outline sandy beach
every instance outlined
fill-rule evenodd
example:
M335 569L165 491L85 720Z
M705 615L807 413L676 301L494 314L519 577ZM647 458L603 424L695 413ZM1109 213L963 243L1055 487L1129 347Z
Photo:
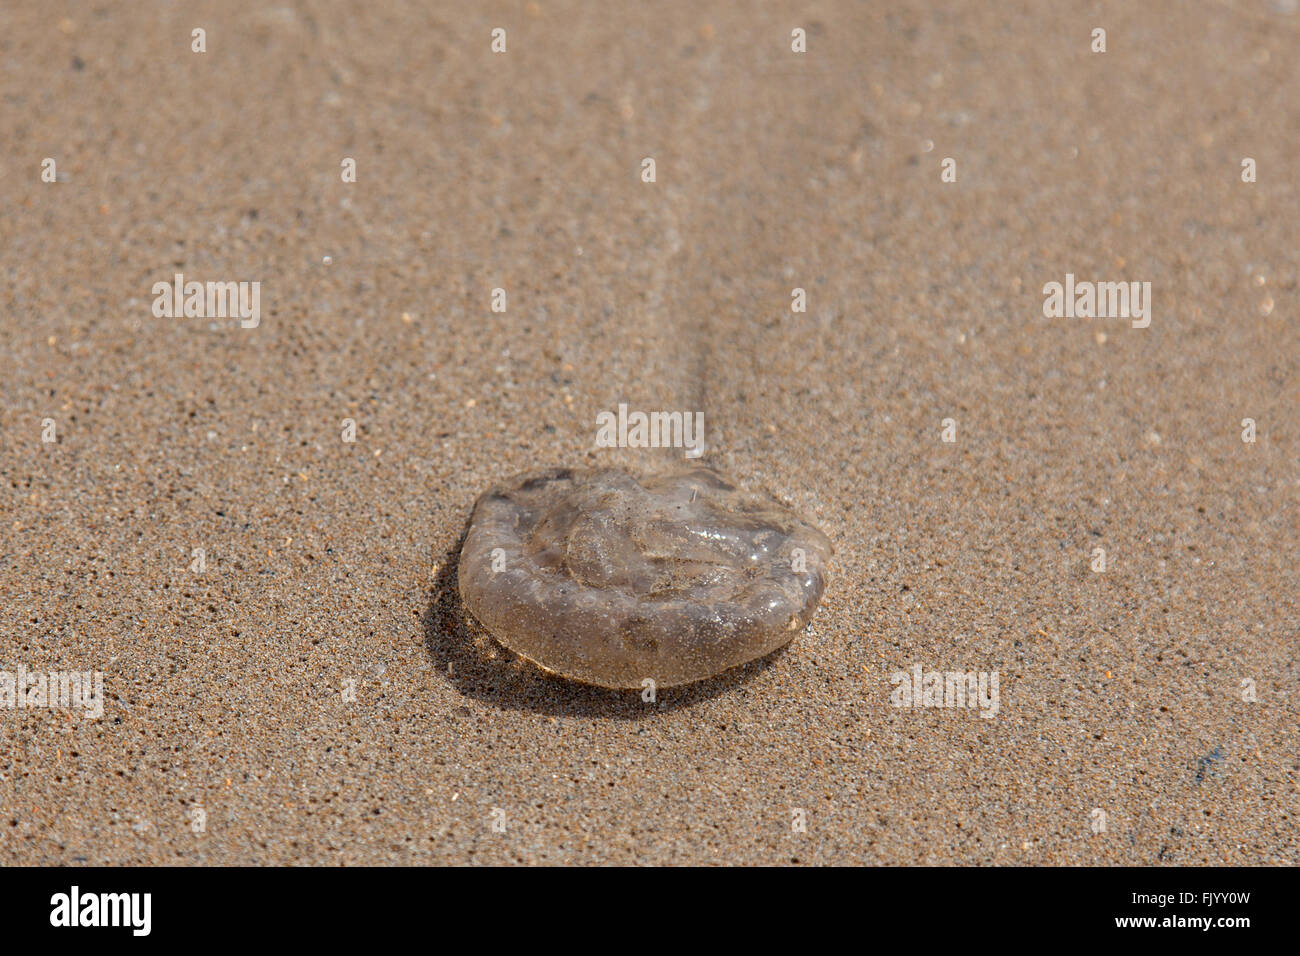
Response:
M0 705L0 864L1237 864L1300 864L1300 604L1300 323L1300 11L1294 1L1064 4L620 3L110 3L15 0L0 7L0 479L0 672L102 674L102 707ZM464 614L455 585L458 546L477 495L512 474L552 466L657 469L683 452L597 447L596 417L620 405L704 414L704 462L786 503L835 543L831 582L809 627L776 654L703 682L643 696L560 681L513 657ZM256 315L168 314L158 301L178 274L187 282L259 283ZM997 707L901 704L900 673L997 675ZM1143 316L1045 315L1045 285L1068 279L1141 291Z

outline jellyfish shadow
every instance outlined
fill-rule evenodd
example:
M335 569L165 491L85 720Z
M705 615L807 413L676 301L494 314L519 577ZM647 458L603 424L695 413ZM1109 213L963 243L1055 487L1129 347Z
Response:
M568 680L549 674L513 653L490 636L461 603L457 577L460 552L466 535L463 530L454 547L445 552L439 563L429 604L421 620L426 649L440 674L462 694L504 709L523 710L550 716L602 717L635 720L691 706L733 690L774 664L786 647L708 679L683 686L657 689L655 703L643 701L641 689L621 690L604 688Z

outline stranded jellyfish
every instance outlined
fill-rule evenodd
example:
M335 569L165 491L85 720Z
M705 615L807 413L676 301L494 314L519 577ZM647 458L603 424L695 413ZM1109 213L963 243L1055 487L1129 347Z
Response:
M614 468L585 471L558 469L515 477L487 491L476 502L459 561L459 587L465 606L504 646L550 673L610 688L640 688L648 678L660 687L694 682L763 656L786 644L810 620L827 581L826 565L833 550L827 537L767 496L744 491L708 467L696 464L638 479Z

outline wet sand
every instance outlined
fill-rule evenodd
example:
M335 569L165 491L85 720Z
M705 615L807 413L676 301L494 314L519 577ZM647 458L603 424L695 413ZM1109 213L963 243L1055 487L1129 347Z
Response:
M1008 10L973 4L641 5L346 3L75 4L17 2L0 9L0 235L5 253L0 295L0 601L6 610L0 669L102 671L104 716L63 709L0 709L0 863L222 864L633 863L1293 864L1300 861L1296 563L1300 548L1296 250L1300 247L1300 16L1289 3L1102 4L1086 14L1035 1ZM595 415L618 406L705 412L706 461L792 505L835 541L833 579L812 625L782 652L714 680L643 699L548 678L502 651L465 619L454 589L456 550L475 496L505 475L549 465L651 466L667 453L595 448ZM152 286L179 273L196 281L260 281L260 320L154 316ZM1151 321L1043 317L1044 283L1079 280L1151 282ZM999 709L893 706L891 675L913 668L999 674ZM1093 27L1107 28L1107 53L1090 52ZM792 28L807 29L807 53L790 51ZM1242 183L1242 158L1257 160L1257 182Z

